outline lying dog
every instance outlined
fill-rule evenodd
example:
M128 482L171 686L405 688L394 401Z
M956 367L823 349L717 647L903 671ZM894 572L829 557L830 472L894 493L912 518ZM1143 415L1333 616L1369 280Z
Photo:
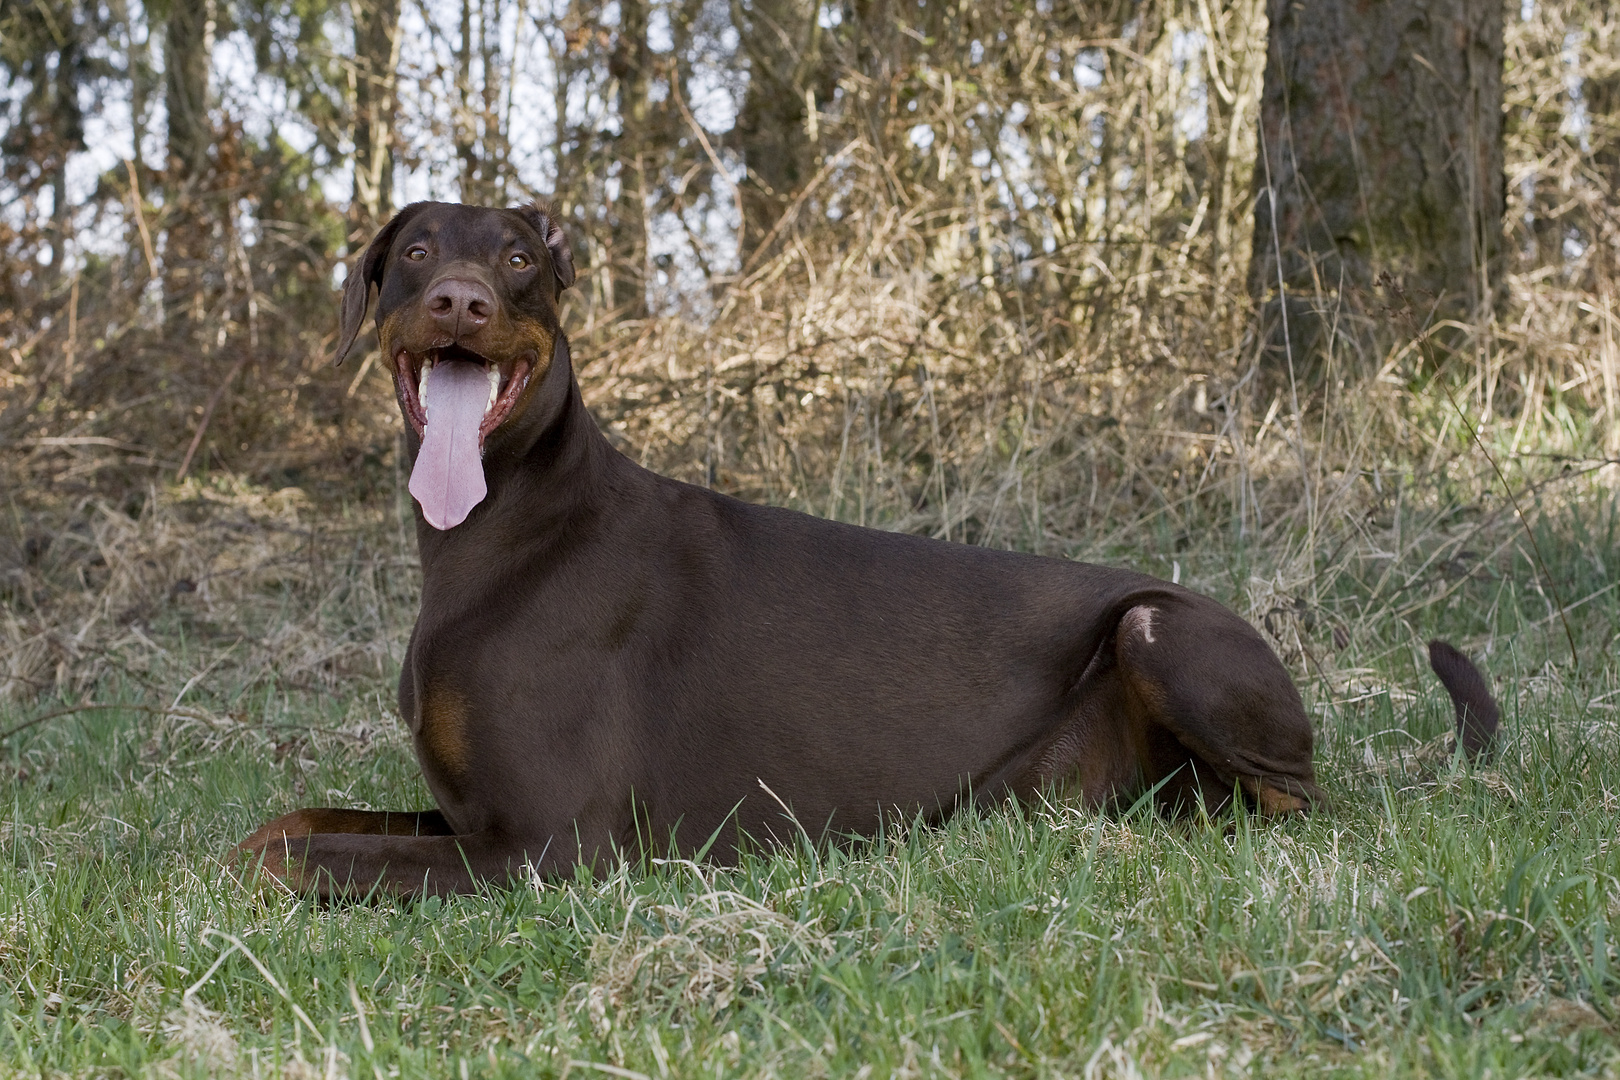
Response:
M375 285L379 339L406 422L423 576L422 605L400 676L399 705L439 810L416 814L304 809L267 823L237 849L294 888L316 894L460 892L532 865L542 875L607 864L615 851L701 850L725 860L743 835L767 841L794 829L871 834L887 817L939 819L956 807L1055 790L1096 806L1151 790L1166 807L1224 806L1235 794L1265 815L1303 811L1321 800L1312 769L1313 731L1286 669L1251 625L1208 597L1138 573L866 529L739 501L645 471L610 447L582 402L556 306L575 274L568 242L546 207L499 209L421 202L403 209L375 238L344 286L339 363L356 342ZM1483 716L1484 681L1442 670L1461 714Z

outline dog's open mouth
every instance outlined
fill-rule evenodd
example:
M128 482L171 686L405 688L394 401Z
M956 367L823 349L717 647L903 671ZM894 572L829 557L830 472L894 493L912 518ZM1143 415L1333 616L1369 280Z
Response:
M460 346L451 345L413 353L401 349L394 356L396 389L405 415L422 439L408 487L430 525L444 531L459 525L487 495L482 460L486 436L508 418L527 384L536 359L532 352L501 363Z
M504 362L492 360L462 346L451 345L413 353L401 348L394 357L396 390L405 415L420 437L425 435L428 422L428 385L432 371L441 365L463 363L477 366L488 387L488 395L478 428L480 449L485 437L509 417L513 407L527 385L534 366L535 353L527 353Z

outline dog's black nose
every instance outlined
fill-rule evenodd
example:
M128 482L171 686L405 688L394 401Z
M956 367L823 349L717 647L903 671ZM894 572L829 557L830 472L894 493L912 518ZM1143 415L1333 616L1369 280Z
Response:
M495 307L495 297L488 287L478 282L464 279L449 278L437 282L429 291L425 299L428 312L435 320L456 336L478 330L487 323Z

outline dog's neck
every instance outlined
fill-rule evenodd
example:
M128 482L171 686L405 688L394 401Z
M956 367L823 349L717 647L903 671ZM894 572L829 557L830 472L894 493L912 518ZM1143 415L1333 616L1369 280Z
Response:
M529 561L566 542L570 529L591 513L591 501L602 488L598 481L618 457L586 408L573 370L566 340L559 333L552 361L522 412L491 434L483 461L488 497L458 526L442 532L428 524L416 509L418 546L425 579L444 572L460 581L483 575L465 560L467 551L502 551L504 561ZM412 465L421 446L413 432L407 439Z

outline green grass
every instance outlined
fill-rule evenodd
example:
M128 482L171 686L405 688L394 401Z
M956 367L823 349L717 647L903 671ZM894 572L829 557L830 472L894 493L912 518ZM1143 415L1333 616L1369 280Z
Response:
M236 630L175 616L147 627L162 656L122 682L108 665L94 696L132 706L60 716L0 743L0 1075L719 1076L1445 1075L1615 1075L1620 792L1614 589L1587 602L1575 617L1584 666L1569 671L1525 564L1508 555L1494 577L1439 583L1431 605L1380 617L1368 601L1329 676L1300 661L1301 683L1323 731L1319 766L1333 811L1274 825L1241 817L1177 822L1129 809L1099 815L1060 805L1005 809L893 832L870 845L764 853L731 870L674 862L442 901L321 907L246 884L222 864L229 846L271 815L301 805L415 808L430 802L390 708L387 671L293 684L251 663ZM1489 641L1509 739L1496 770L1406 770L1401 752L1446 730L1450 705L1413 657L1414 632ZM307 608L332 637L404 633L408 583L360 589L367 560L332 542L329 574L261 605L280 619ZM1575 524L1542 538L1570 601L1614 584L1589 527ZM1376 590L1348 570L1319 605L1341 621ZM51 708L37 702L0 709L0 731Z

